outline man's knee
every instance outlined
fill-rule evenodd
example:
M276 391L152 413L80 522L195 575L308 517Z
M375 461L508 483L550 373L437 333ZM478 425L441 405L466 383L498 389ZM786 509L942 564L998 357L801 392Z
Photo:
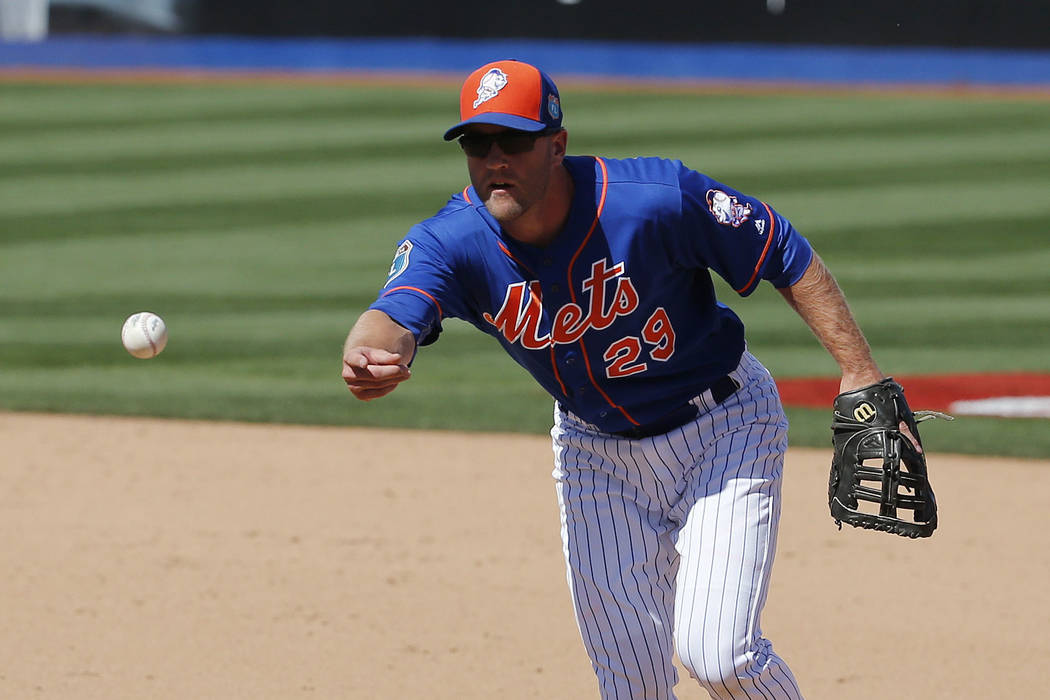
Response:
M732 641L725 643L717 639L706 639L698 634L689 639L678 639L677 651L682 665L691 677L710 690L715 697L733 697L724 692L724 687L727 683L734 683L735 669L733 647Z
M757 660L755 651L761 652L761 648L756 650L751 648L746 641L724 636L717 636L705 638L700 635L695 635L690 639L679 639L678 653L682 664L692 677L708 690L714 698L726 698L749 697L745 687L752 684L748 681Z
M754 640L738 639L723 636L705 639L700 635L694 635L693 640L678 638L678 654L683 666L714 698L725 699L748 698L775 698L796 699L801 697L791 674L773 652L770 642L762 637Z

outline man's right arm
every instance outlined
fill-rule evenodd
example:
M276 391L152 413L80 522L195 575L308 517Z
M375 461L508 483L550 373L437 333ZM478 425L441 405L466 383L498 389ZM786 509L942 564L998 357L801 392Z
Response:
M370 308L361 315L349 333L344 346L342 376L352 394L358 399L367 401L387 395L402 382L410 378L411 374L408 364L412 361L416 348L416 340L411 332L395 322L384 312Z

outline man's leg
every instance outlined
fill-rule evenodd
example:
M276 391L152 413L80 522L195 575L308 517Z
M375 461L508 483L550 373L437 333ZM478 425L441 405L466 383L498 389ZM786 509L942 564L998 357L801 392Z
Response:
M603 437L562 415L553 429L558 500L561 509L563 547L567 565L567 577L583 642L592 661L602 698L672 700L677 673L673 664L672 623L677 562L673 533L677 525L666 518L668 496L676 500L684 483L680 478L687 464L673 470L651 463L642 442Z
M773 381L757 361L745 355L740 377L741 388L725 402L703 413L697 424L703 452L689 478L689 491L681 505L685 518L677 543L681 557L677 580L675 638L678 654L686 667L714 698L746 698L797 700L802 697L791 671L762 636L759 617L765 602L775 550L780 513L780 490L787 426Z

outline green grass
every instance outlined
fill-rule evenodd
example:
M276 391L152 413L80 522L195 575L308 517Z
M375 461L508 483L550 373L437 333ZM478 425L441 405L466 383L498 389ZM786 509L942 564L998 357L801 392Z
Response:
M461 155L439 135L454 118L454 87L373 87L295 84L102 85L0 83L0 409L307 423L544 432L550 423L550 400L493 340L456 321L448 321L441 342L420 352L413 380L384 400L364 404L352 400L339 378L341 345L347 330L383 282L396 241L410 225L434 212L467 181ZM1024 99L873 95L627 93L573 86L564 97L571 153L671 156L777 206L814 244L839 278L884 370L895 374L1050 369L1050 102ZM834 375L836 367L774 290L767 288L742 301L720 283L720 293L748 323L751 348L777 376ZM931 450L1050 457L1050 425L1044 420L965 419L924 429ZM172 334L167 351L154 361L135 361L119 345L119 329L126 315L145 308L163 314ZM828 412L791 409L792 441L798 445L829 445Z

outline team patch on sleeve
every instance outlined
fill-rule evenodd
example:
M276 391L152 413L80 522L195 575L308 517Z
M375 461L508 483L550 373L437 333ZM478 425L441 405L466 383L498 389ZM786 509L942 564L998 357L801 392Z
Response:
M747 203L741 204L734 195L730 195L718 189L710 189L706 194L706 199L711 213L718 223L736 228L749 220L753 211L751 205Z
M413 248L411 241L407 240L401 243L397 249L388 274L386 285L403 273L408 266L409 262L410 254Z

